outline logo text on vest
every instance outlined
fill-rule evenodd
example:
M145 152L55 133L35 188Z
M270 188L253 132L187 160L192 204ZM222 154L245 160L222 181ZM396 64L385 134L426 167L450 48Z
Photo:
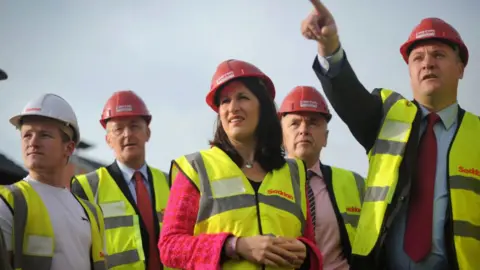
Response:
M287 193L281 190L270 189L266 192L270 195L277 195L281 196L290 200L293 200L293 195Z
M479 169L471 168L464 168L463 166L459 166L458 169L458 171L462 173L476 175L476 176L480 176L480 171Z
M348 212L356 213L360 213L361 211L361 209L357 207L347 207L346 210Z

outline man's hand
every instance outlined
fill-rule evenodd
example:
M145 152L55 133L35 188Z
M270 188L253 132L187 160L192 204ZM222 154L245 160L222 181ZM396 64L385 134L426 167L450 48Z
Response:
M302 21L301 28L301 32L304 37L311 40L316 40L318 43L318 50L320 56L329 56L333 54L337 50L340 45L339 40L336 23L332 15L326 7L318 0L310 0L314 7L310 14Z

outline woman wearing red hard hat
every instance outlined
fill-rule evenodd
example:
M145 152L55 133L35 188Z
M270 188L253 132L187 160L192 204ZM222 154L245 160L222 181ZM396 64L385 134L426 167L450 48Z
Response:
M480 118L462 108L457 103L458 82L462 77L469 58L468 50L457 30L440 18L424 18L413 30L407 40L400 48L401 55L408 65L414 100L410 101L396 92L388 89L375 89L371 94L358 80L340 44L334 19L326 7L314 0L315 10L302 22L302 32L306 38L316 40L319 48L313 67L331 104L359 142L369 154L369 170L366 182L366 191L356 236L352 249L353 269L478 269L480 262L478 254L480 247L480 215L478 210L468 211L474 205L480 205L480 195L478 191L480 180Z
M257 269L263 265L263 269L322 269L321 255L316 247L306 199L306 170L304 162L297 159L285 159L282 147L282 133L274 102L275 88L270 78L252 64L238 60L228 60L220 63L212 79L211 88L205 101L218 115L218 124L210 149L182 156L172 162L170 176L173 181L159 244L161 257L164 264L172 268L189 269Z

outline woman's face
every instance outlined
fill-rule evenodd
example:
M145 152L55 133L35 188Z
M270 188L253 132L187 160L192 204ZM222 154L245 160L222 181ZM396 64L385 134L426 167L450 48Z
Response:
M255 131L259 121L260 104L256 96L240 81L232 81L223 88L219 94L219 114L222 126L230 140L242 142L253 140Z

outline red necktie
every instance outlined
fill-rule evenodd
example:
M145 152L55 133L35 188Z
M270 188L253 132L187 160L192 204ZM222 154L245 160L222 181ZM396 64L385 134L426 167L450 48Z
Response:
M157 248L158 240L155 236L154 222L152 205L148 191L143 180L142 174L138 170L134 174L136 194L137 200L137 206L144 224L145 224L149 237L149 247L148 266L148 270L156 270L163 269L160 262L159 253Z
M417 262L421 260L430 253L432 244L433 210L437 155L437 142L433 127L440 119L436 113L430 113L427 117L427 126L418 148L417 177L413 179L406 229L404 237L404 250L409 255L412 260Z

